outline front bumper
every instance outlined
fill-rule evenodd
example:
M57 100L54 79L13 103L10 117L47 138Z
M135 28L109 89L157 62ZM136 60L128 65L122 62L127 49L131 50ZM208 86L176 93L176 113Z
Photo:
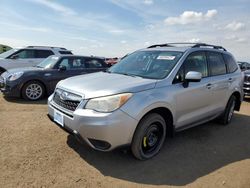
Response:
M244 89L244 95L246 96L250 96L250 82L244 82L243 91Z
M20 97L21 95L21 91L20 84L17 82L11 82L5 81L7 80L2 77L0 77L0 90L5 96L10 97Z
M102 113L96 112L92 110L88 110L81 108L81 103L79 106L73 113L69 113L64 109L52 101L53 95L48 98L48 113L49 117L53 122L54 116L54 111L59 111L63 114L64 122L64 127L61 127L70 134L76 134L74 135L83 140L91 147L97 150L104 151L109 151L121 146L131 144L134 132L138 123L138 121L131 117L127 114L121 110L117 110L111 113ZM109 147L103 148L99 147L96 143L99 141L105 143L109 145Z

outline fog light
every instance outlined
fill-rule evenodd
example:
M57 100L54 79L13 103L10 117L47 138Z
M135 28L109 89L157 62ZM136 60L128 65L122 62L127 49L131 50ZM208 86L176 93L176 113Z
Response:
M95 148L102 150L106 150L110 148L111 146L108 142L100 140L90 139L88 139Z

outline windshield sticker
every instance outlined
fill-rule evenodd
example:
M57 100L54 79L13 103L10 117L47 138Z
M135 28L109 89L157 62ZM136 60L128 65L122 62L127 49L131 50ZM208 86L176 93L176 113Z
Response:
M160 60L173 60L177 57L175 56L166 56L160 55L162 56L158 56L157 59Z

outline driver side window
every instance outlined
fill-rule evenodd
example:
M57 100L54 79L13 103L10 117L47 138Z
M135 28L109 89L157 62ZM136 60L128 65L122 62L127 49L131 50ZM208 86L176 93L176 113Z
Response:
M185 77L186 74L190 71L194 71L199 72L201 73L203 78L208 77L208 69L205 52L195 52L191 54L190 54L186 59L178 72L175 78L173 83L180 83L184 81Z

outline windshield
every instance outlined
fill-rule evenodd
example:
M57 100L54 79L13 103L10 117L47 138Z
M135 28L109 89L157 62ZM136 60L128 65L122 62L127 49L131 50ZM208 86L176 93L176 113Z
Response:
M112 73L122 74L134 76L138 76L143 78L156 79L162 79L166 77L171 71L181 57L183 53L182 52L162 51L138 51L129 55L120 61L120 62L109 69L109 72Z
M36 66L38 67L47 69L52 68L59 59L59 57L55 56L50 56L44 60L39 64Z
M0 54L0 58L3 58L4 59L11 55L17 51L17 49L12 49L10 50Z

